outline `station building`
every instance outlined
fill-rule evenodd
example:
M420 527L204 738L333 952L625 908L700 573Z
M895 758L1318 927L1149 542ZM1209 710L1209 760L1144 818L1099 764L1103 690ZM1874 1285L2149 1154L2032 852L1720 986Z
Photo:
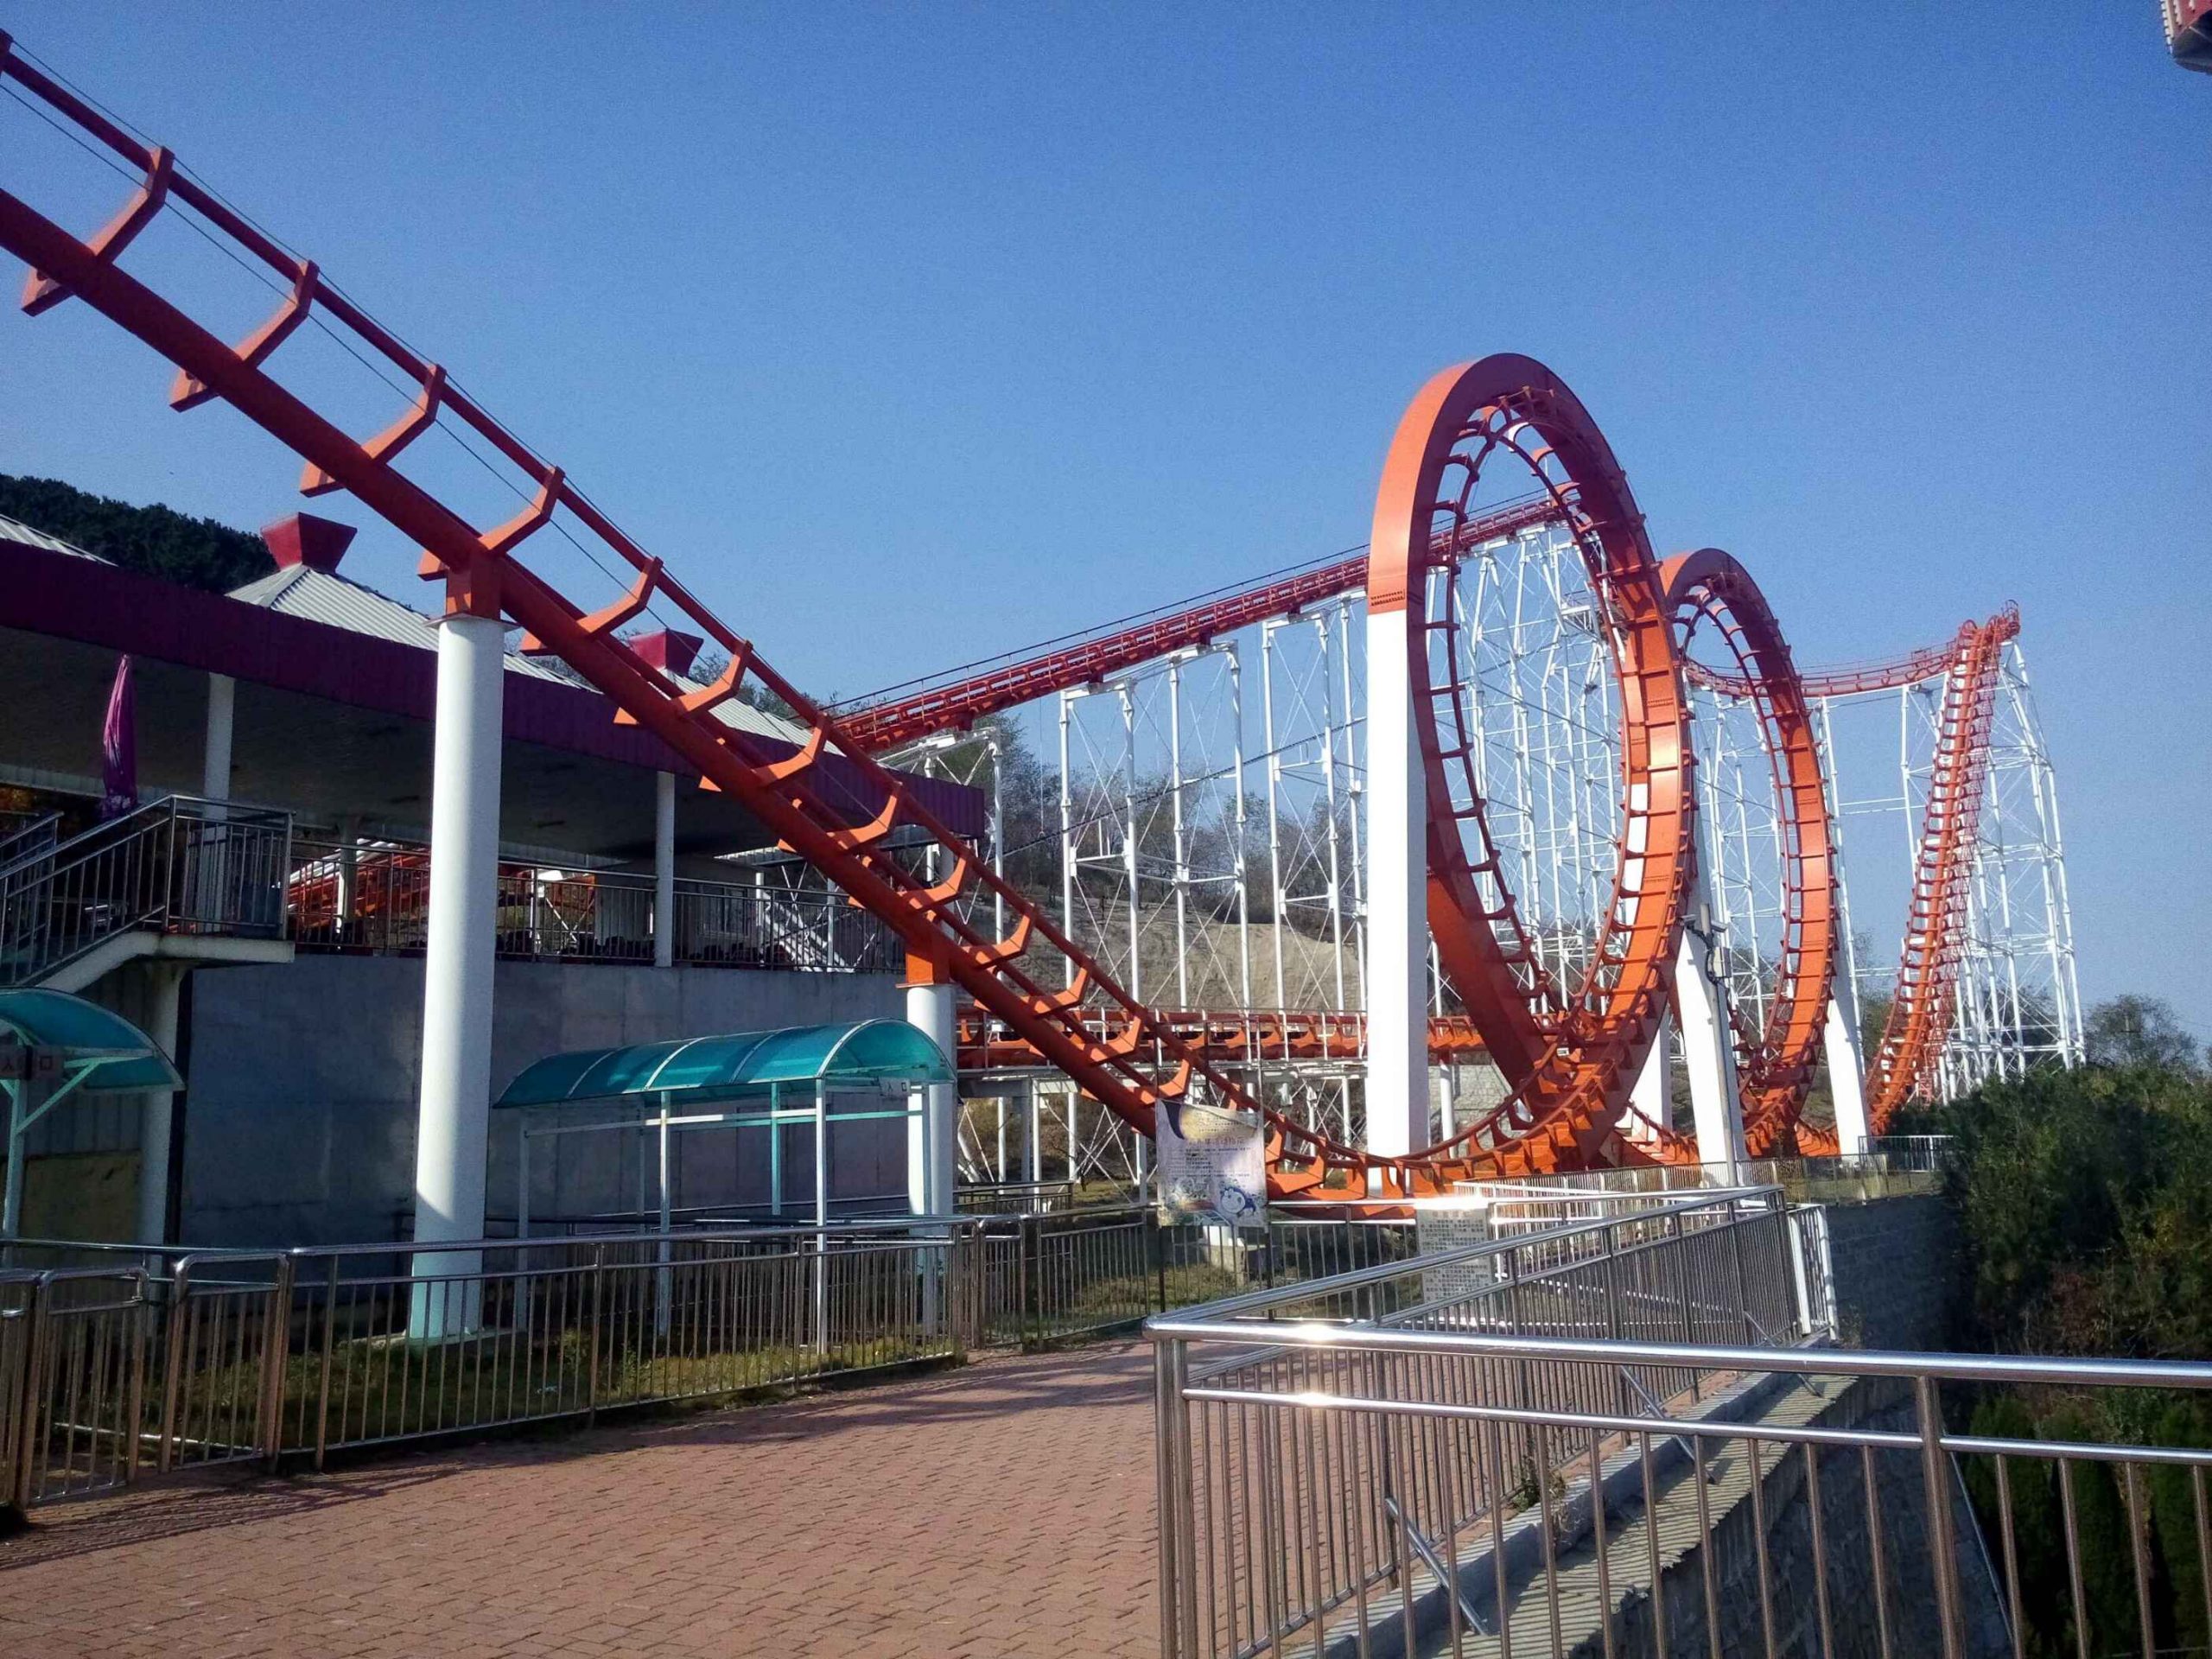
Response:
M184 1086L55 1111L26 1132L22 1234L253 1246L406 1238L411 1220L422 1035L437 624L344 574L349 526L298 514L264 531L270 569L226 596L180 588L0 518L0 989L40 985L78 993L128 1016L173 1052ZM772 835L556 660L521 654L511 635L503 676L493 1095L545 1055L716 1033L899 1017L902 957L894 937L775 848ZM102 817L104 734L120 659L130 658L137 809ZM652 662L696 688L717 670L696 637L661 631L635 642ZM986 827L981 795L942 779L912 777L918 796L965 836ZM805 734L779 715L732 699L718 713L778 753L796 751ZM821 773L849 788L855 823L876 811L861 774L833 753ZM486 1225L510 1224L493 1192Z

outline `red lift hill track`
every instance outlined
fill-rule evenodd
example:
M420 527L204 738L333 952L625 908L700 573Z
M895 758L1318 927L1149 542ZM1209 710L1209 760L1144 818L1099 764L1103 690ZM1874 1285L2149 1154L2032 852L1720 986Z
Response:
M136 194L88 243L0 189L0 244L32 267L23 308L33 315L77 297L175 364L174 408L222 398L303 458L302 492L345 488L424 549L423 575L444 582L448 612L510 619L677 753L902 938L913 978L957 984L1006 1033L1146 1135L1162 1103L1200 1100L1264 1120L1275 1194L1415 1196L1463 1180L1696 1154L1657 1124L1622 1131L1626 1098L1662 1014L1694 865L1688 715L1679 631L1709 617L1737 645L1738 674L1720 679L1758 704L1792 840L1779 1018L1764 1035L1740 1034L1753 1124L1777 1147L1792 1141L1834 955L1833 881L1818 766L1801 716L1808 694L1750 577L1724 555L1700 554L1662 569L1611 448L1571 391L1532 359L1497 355L1439 374L1408 407L1385 467L1370 555L1304 574L1297 594L1255 591L1112 644L1151 656L1312 601L1366 585L1370 614L1404 613L1416 730L1428 792L1429 927L1470 1023L1514 1089L1506 1103L1450 1141L1401 1157L1379 1157L1332 1141L1260 1102L1211 1058L1201 1021L1144 1008L871 754L1108 671L1099 640L1041 670L1034 663L840 717L815 704L576 489L427 361L181 168L16 53L0 33L0 80L22 88L34 111L138 177ZM1539 964L1491 844L1473 772L1468 688L1427 673L1459 620L1426 614L1430 579L1484 539L1556 519L1574 535L1606 620L1621 695L1624 814L1615 880L1589 968L1573 983L1556 982ZM1997 649L1995 630L1968 624L1940 664L1918 660L1858 675L1947 673L1949 690L1896 1013L1875 1069L1879 1122L1931 1070L1948 1027ZM270 279L284 297L265 322L234 347L119 263L134 238L168 207L188 210L225 251ZM378 435L359 442L269 373L271 357L308 319L415 387L413 407ZM531 505L507 523L481 530L397 468L407 446L440 420L473 431L525 480ZM629 591L598 609L577 606L520 560L525 543L558 518L563 533L622 562ZM682 687L626 645L620 631L652 603L673 608L728 655L712 686ZM714 716L749 680L784 700L809 735L790 753ZM871 821L852 823L816 765L838 753L883 805ZM1524 467L1539 494L1501 510L1471 505L1485 464ZM994 898L1013 921L1004 938L978 925Z

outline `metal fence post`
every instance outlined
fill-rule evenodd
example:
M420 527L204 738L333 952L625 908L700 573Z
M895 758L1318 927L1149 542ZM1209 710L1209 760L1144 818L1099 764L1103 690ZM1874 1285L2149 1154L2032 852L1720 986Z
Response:
M588 1366L587 1422L594 1424L599 1395L601 1327L602 1319L606 1245L601 1243L594 1245L591 1286L590 1322Z
M1914 1381L1919 1424L1927 1532L1933 1553L1934 1578L1945 1659L1960 1659L1963 1646L1962 1605L1950 1495L1948 1455L1943 1448L1939 1389L1936 1377L1923 1374Z
M157 1451L157 1468L167 1473L174 1465L181 1387L187 1357L186 1345L188 1318L190 1303L190 1258L181 1258L173 1270L167 1310L162 1421Z
M147 1312L151 1303L147 1293L149 1279L143 1267L137 1270L134 1281L134 1304L130 1311L129 1376L124 1410L120 1425L124 1443L124 1481L126 1485L135 1483L140 1457L141 1427L143 1408L145 1350L149 1339Z
M1179 1542L1183 1529L1182 1504L1185 1494L1180 1475L1177 1424L1184 1411L1176 1392L1173 1353L1179 1344L1171 1338L1154 1342L1157 1508L1159 1533L1157 1543L1161 1659L1180 1659L1179 1579Z
M1167 1311L1167 1240L1164 1231L1165 1224L1156 1210L1147 1210L1154 1270L1157 1312Z
M33 1497L33 1474L36 1447L40 1442L41 1379L47 1301L45 1274L30 1281L28 1301L22 1317L25 1321L19 1377L18 1416L15 1435L15 1465L9 1472L9 1502L19 1516L28 1514Z
M1015 1304L1020 1329L1018 1340L1025 1344L1033 1335L1042 1332L1041 1224L1033 1215L1019 1218L1015 1237L1017 1261L1017 1297Z
M340 1260L334 1254L330 1259L326 1283L315 1452L315 1467L320 1471L324 1465L327 1443L327 1421L334 1356L334 1332L340 1281Z
M277 1258L274 1282L270 1288L264 1316L260 1425L261 1449L271 1469L276 1465L283 1448L283 1401L285 1369L289 1353L294 1271L293 1259L287 1255Z

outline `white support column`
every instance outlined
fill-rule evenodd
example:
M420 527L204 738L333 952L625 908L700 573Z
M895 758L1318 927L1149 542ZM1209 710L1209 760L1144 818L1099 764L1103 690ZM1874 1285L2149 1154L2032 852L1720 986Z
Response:
M1368 942L1365 996L1369 1036L1365 1146L1387 1156L1414 1149L1416 1127L1426 1122L1427 1107L1426 865L1426 779L1413 728L1406 618L1402 610L1369 614L1367 664Z
M1726 1016L1726 991L1710 970L1708 942L1685 925L1677 959L1675 990L1700 1154L1708 1182L1735 1185L1746 1154L1734 1053Z
M230 891L226 830L215 828L227 815L217 806L206 811L208 827L200 830L192 889L183 899L187 913L200 920L220 924L232 918L235 896ZM235 680L230 676L209 673L200 794L210 801L227 801L231 790L235 713Z
M1848 1156L1872 1150L1865 1096L1863 1061L1859 1044L1857 999L1847 976L1839 971L1825 1014L1823 1037L1825 1057L1833 1098L1839 1151Z
M675 937L675 861L676 779L672 774L657 772L654 852L654 906L652 921L655 966L665 968L673 965Z
M172 1158L175 1090L149 1090L141 1107L140 1168L136 1238L141 1243L166 1243L169 1172ZM148 965L149 995L144 1029L173 1063L176 1060L180 1027L181 989L186 970L182 964L157 962Z
M1671 1066L1673 1042L1671 1019L1662 1015L1643 1066L1637 1077L1621 1125L1624 1133L1637 1140L1649 1139L1651 1132L1644 1121L1662 1129L1672 1127Z
M957 1084L931 1084L922 1090L922 1110L908 1118L908 1185L911 1207L914 1214L944 1218L955 1213L956 1159L959 1109ZM911 982L905 987L906 1020L932 1039L955 1065L957 1055L955 1021L955 987L950 982Z
M498 617L455 613L441 622L435 733L431 845L421 1077L416 1146L415 1243L480 1238L483 1230L495 945L503 691L503 627ZM410 1334L431 1338L467 1332L478 1323L478 1289L472 1280L466 1289L430 1282L415 1287ZM416 1250L412 1268L417 1278L480 1271L481 1253Z
M234 731L236 682L231 676L212 673L208 675L208 688L201 794L209 800L227 800L230 795Z

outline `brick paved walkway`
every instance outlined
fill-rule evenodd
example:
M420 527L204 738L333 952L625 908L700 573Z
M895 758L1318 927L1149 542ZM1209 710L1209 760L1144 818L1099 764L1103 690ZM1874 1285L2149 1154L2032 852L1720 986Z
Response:
M501 1442L284 1480L213 1480L51 1510L33 1532L0 1544L0 1655L117 1659L178 1656L836 1656L838 1659L987 1659L1156 1654L1149 1355L1124 1345L1014 1358L876 1389L539 1440Z

